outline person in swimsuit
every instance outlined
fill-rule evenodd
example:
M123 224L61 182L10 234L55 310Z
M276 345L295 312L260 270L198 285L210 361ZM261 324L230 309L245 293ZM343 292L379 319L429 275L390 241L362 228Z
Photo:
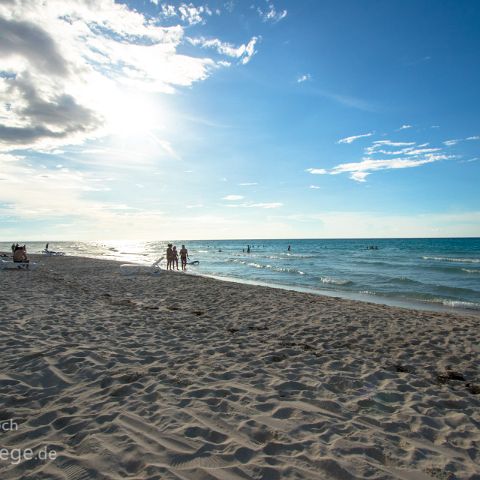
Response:
M176 246L173 246L173 269L177 268L176 269L178 272L178 254Z
M185 247L185 245L182 245L182 247L180 251L181 263L182 270L184 271L186 270L187 258L189 258L188 255L188 251Z
M168 244L168 247L166 251L167 265L167 270L171 270L172 269L173 259L173 255L172 244Z

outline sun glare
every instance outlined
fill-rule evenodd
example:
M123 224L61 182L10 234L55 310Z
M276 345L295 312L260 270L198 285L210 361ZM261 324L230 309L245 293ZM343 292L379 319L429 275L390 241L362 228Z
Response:
M160 126L161 112L157 102L154 103L145 96L137 94L132 94L128 92L116 92L115 94L109 95L105 105L105 114L109 130L114 134L124 136L142 136L143 134L148 135L151 131Z

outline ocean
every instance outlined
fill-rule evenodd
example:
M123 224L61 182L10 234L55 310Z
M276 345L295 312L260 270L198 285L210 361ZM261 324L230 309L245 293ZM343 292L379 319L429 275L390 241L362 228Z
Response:
M440 238L436 239L363 239L237 240L172 241L179 250L184 242L189 251L190 261L198 260L200 264L188 267L190 273L249 283L274 286L379 303L436 310L440 309L480 311L480 238ZM143 264L150 264L164 254L168 242L99 241L95 242L50 242L50 250L62 251L69 255L103 258ZM26 242L29 253L40 253L45 246L45 242ZM0 251L9 252L11 243L0 242ZM246 252L250 244L250 253Z

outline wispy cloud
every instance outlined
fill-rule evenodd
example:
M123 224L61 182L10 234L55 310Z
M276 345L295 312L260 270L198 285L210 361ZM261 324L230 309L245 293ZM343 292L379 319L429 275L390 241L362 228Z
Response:
M480 136L472 136L462 139L453 139L444 141L443 144L447 146L452 146L456 145L461 142L466 141L473 141L480 140Z
M382 170L411 168L438 161L447 159L453 157L446 155L425 154L422 158L416 159L405 158L383 159L375 160L377 159L366 158L359 162L355 162L340 164L329 170L311 168L306 170L310 173L315 174L325 174L334 175L344 173L349 173L351 179L360 182L365 182L367 176L376 171Z
M364 155L361 161L354 162L342 163L331 168L324 168L314 167L306 169L307 172L314 175L334 175L346 173L353 180L360 182L365 182L367 177L374 172L385 170L412 168L444 160L455 158L455 155L448 155L443 152L441 148L432 146L428 143L419 143L411 141L396 141L388 139L376 140L363 149ZM351 143L359 138L372 135L372 133L367 134L358 135L339 140L337 143ZM459 140L455 140L453 145Z
M381 152L384 153L386 148L390 147L394 147L398 148L400 147L407 148L415 146L417 144L414 142L397 142L389 140L379 140L374 142L370 145L364 148L364 155L374 155ZM387 154L394 151L391 150L390 152L387 152Z
M226 204L225 206L233 208L251 208L272 209L279 208L283 206L283 203L277 202L268 202L264 203L250 203L230 204Z
M320 189L321 187L317 185L310 185L309 188L312 189Z
M193 46L199 46L203 48L211 48L215 50L220 54L225 55L229 57L238 59L242 65L248 63L256 52L255 46L259 40L259 37L252 37L248 43L239 46L235 46L231 43L223 42L218 39L207 39L204 37L198 37L194 38L186 38Z
M276 23L280 21L286 17L288 13L286 9L279 11L277 11L273 3L268 3L267 7L265 10L259 7L258 6L257 11L264 22L271 22Z
M297 83L302 83L308 81L310 81L312 78L311 74L307 73L305 74L303 74L297 77Z
M398 130L400 131L401 130L409 129L413 128L413 126L408 124L406 124L402 125Z
M242 182L244 183L240 183L237 185L242 186L254 186L259 184L256 182Z
M223 200L230 201L238 201L243 199L244 197L240 195L236 195L232 194L230 195L226 195L228 196L223 197Z
M205 15L212 16L212 11L206 6L199 6L197 7L190 3L191 4L183 4L178 7L179 14L181 19L186 22L190 25L194 25L200 23L204 23L204 19L203 16Z
M352 136L343 138L337 141L338 144L349 144L361 138L373 136L373 132L371 132L369 133L357 135Z

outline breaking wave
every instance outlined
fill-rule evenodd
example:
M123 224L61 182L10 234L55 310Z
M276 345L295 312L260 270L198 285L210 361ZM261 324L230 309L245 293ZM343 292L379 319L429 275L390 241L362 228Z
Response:
M422 256L422 259L427 260L443 261L447 262L466 263L480 263L480 259L478 258L462 258L442 257Z

